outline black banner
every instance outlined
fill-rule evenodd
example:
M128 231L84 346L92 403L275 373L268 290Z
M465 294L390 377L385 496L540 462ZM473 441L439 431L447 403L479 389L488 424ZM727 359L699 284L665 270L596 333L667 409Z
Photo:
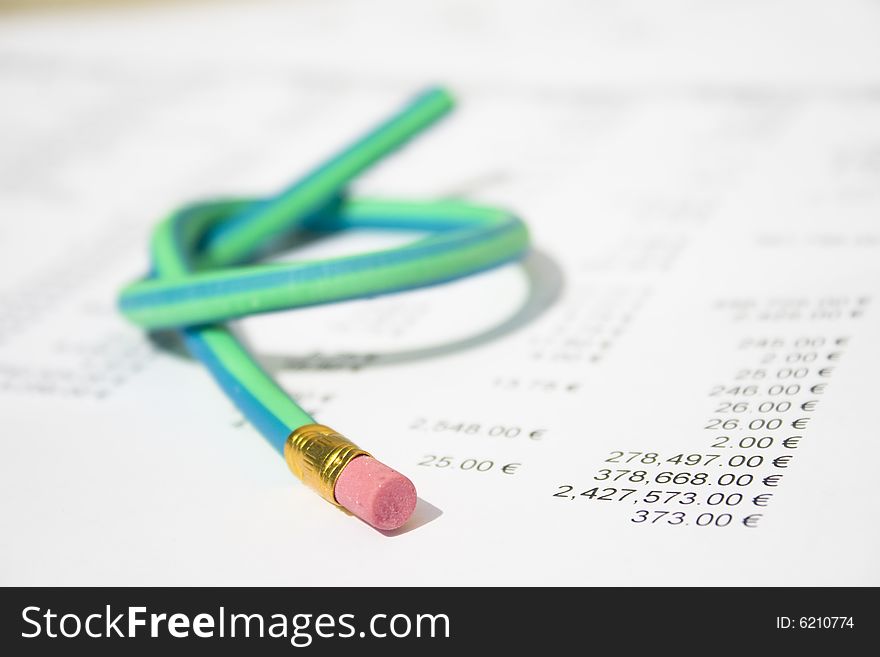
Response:
M195 649L252 654L338 654L343 650L378 650L388 654L447 654L451 650L491 649L492 653L557 650L561 653L603 650L628 655L637 649L662 654L687 654L736 649L755 651L803 647L845 650L879 634L877 590L857 588L657 588L573 589L346 588L9 588L0 590L0 638L5 655L53 652L71 648L97 655L124 654L136 649L160 651L162 655L189 654Z

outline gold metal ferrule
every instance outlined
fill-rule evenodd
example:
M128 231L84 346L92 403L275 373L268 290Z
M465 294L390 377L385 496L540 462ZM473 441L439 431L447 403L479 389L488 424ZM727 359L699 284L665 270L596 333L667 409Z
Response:
M343 470L351 460L361 455L371 456L368 452L361 449L349 440L329 427L318 424L308 424L295 429L288 437L284 447L285 460L293 473L306 484L318 492L324 499L338 506L334 493L336 481Z

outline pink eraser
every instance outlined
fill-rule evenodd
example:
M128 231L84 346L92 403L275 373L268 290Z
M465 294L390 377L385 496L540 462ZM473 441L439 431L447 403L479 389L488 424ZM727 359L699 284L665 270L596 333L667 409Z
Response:
M417 501L417 494L413 483L405 476L369 456L359 456L351 461L340 474L335 485L334 494L337 502L349 511L377 529L384 530L393 530L403 525L413 512Z

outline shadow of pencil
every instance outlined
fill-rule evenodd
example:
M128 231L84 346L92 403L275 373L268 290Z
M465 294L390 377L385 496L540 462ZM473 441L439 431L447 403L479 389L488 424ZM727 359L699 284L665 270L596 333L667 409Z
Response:
M504 336L519 330L537 319L556 303L560 297L564 284L564 276L558 264L551 257L534 248L522 263L528 282L528 291L526 299L516 311L496 325L475 334L448 342L406 350L366 354L352 353L335 355L327 354L318 359L303 358L287 354L256 352L260 361L272 374L287 370L314 370L352 369L352 364L359 364L357 369L390 366L441 357L475 348L497 340ZM246 343L246 335L238 335Z
M395 530L386 531L380 530L381 533L388 537L394 537L405 534L421 527L437 519L443 514L442 510L419 497L416 506L410 519L401 527Z

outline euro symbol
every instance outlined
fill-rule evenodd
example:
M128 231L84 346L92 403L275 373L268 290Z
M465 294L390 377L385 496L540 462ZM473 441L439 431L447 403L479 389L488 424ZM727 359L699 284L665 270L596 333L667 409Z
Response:
M831 361L838 361L842 355L841 352L832 352L828 354L827 359Z
M814 394L823 394L828 383L821 383L815 385L810 388L810 392Z
M802 439L802 436L793 436L783 440L783 446L789 449L796 449L800 439Z
M797 429L805 429L809 421L809 418L800 418L793 421L792 426Z
M842 346L844 346L848 343L849 339L848 337L842 337L835 340L835 344Z
M771 475L763 478L763 485L770 487L774 487L778 486L779 480L782 480L782 475Z
M778 468L787 468L790 460L791 460L792 456L788 455L786 456L782 456L778 457L773 460L773 465Z
M834 369L833 367L827 367L819 370L818 373L821 376L826 377L830 377Z
M771 497L772 499L772 494L762 494L753 498L753 504L757 506L766 507L769 503Z
M522 464L520 463L512 463L502 466L502 472L506 474L515 474L516 469Z
M529 433L529 438L533 440L541 440L545 431L544 429L538 429L533 431Z
M818 400L810 400L801 404L801 409L805 411L810 412L814 411L817 404L818 404Z
M743 523L746 527L753 528L757 527L758 522L763 516L763 514L752 514L743 519Z

